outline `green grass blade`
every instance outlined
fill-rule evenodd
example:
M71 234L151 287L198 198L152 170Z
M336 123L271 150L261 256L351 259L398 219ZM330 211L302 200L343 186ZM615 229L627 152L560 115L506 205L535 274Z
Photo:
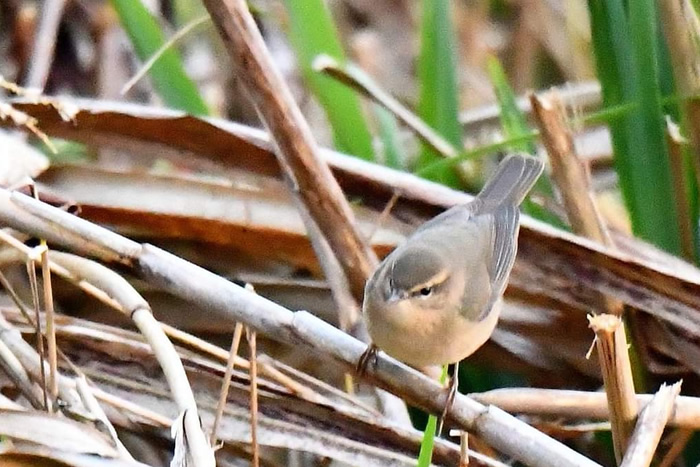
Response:
M400 140L399 128L395 117L389 111L377 104L373 104L373 108L377 119L379 129L379 133L383 148L384 164L389 167L399 170L405 169L406 154L403 146Z
M663 123L663 102L661 92L659 63L658 24L653 0L636 0L630 3L619 0L589 0L588 4L591 20L596 67L601 84L604 105L608 107L633 103L635 110L609 123L620 186L629 212L635 234L674 254L680 254L680 236ZM625 8L629 9L627 16Z
M324 109L333 130L334 142L337 149L367 160L374 160L374 154L371 135L361 107L360 100L354 92L336 81L313 70L312 63L319 54L327 54L342 63L345 59L344 53L339 41L337 32L329 12L323 0L286 0L286 5L289 16L289 35L304 76L309 86Z
M461 128L458 117L459 96L456 78L457 58L455 38L450 11L451 5L450 0L426 0L422 2L423 10L421 29L421 47L418 65L418 74L420 89L418 113L421 118L455 147L462 148ZM460 187L462 184L455 169L447 166L429 170L422 169L440 159L439 155L433 150L423 145L416 167L417 171L425 177L452 187Z
M492 56L487 59L487 66L490 78L495 91L500 110L500 118L502 127L507 138L515 137L527 134L531 132L526 120L525 116L520 110L517 104L515 95L509 84L505 73L500 63L496 57ZM514 149L531 154L535 154L536 152L534 141L526 141L513 147Z
M420 467L429 467L431 463L432 458L435 434L436 434L438 417L431 414L429 416L422 440L417 466ZM444 364L440 378L440 383L444 385L448 376L448 366Z
M186 74L179 53L173 49L169 49L154 63L149 72L153 84L158 94L169 107L182 110L194 115L207 115L209 111L194 82ZM136 53L141 60L145 61L162 46L165 40L164 35L157 22L144 6L140 0L110 0L118 15L122 24L128 35Z
M487 64L490 78L496 94L500 109L500 118L504 133L507 139L524 137L532 133L527 123L526 117L517 105L516 96L508 82L506 75L498 59L492 56L488 60ZM555 215L549 212L545 208L526 199L523 205L523 211L532 216L559 227L565 227L564 223ZM542 195L550 199L554 199L554 192L551 181L546 173L543 173L536 182L534 189ZM524 139L520 143L510 146L511 149L524 152L537 157L536 148L534 140Z
M659 53L655 0L636 0L628 3L629 19L635 74L638 84L636 99L639 103L639 116L633 119L635 132L631 157L635 159L630 181L636 193L634 198L637 202L633 211L633 227L640 236L675 254L681 254L680 234L669 163L668 152L664 130L664 118L661 100L660 72L658 67Z

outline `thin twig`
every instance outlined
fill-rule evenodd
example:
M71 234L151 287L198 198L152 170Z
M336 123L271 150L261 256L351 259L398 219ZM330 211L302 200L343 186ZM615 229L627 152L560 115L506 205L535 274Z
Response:
M38 294L38 286L35 268L33 259L29 258L26 262L26 267L29 279L30 286L35 317L34 321L35 325L35 331L37 351L41 363L39 372L40 376L40 383L42 387L44 403L44 409L48 411L52 411L52 402L48 396L48 392L45 368L43 364L45 360L45 352L40 320L40 312Z
M42 5L39 25L36 31L32 48L30 65L25 84L26 87L42 89L45 87L54 57L54 53L58 30L63 15L67 0L46 0Z
M276 67L253 18L249 11L245 0L205 0L204 4L209 12L229 53L231 60L239 70L237 75L248 90L252 101L273 138L277 148L275 152L292 190L300 195L339 260L348 279L352 293L359 303L362 299L366 281L378 263L376 256L355 227L354 216L339 186L321 156L310 129L287 86Z
M220 392L218 403L210 436L210 445L215 446L217 442L217 430L227 402L227 398L230 386L232 374L234 369L235 362L238 357L238 351L243 330L243 324L238 322L235 327L233 335L225 373Z
M314 70L325 74L354 89L389 111L414 132L416 136L428 146L444 157L449 158L454 158L461 152L431 128L411 111L377 85L360 69L349 64L341 65L333 58L327 55L318 55L312 65Z
M57 351L55 327L55 313L54 308L51 275L49 264L48 248L43 240L42 242L41 261L43 287L44 293L44 302L46 317L46 333L47 347L49 366L49 379L48 386L51 400L56 400L58 394L57 375Z
M253 467L259 467L259 448L257 435L258 415L258 398L257 375L257 345L256 332L250 328L246 328L246 337L248 342L250 354L250 413L252 457L252 463Z
M229 322L241 322L278 341L304 346L350 368L354 368L366 346L357 340L309 313L302 311L294 313L264 298L249 292L225 279L151 245L141 245L93 224L23 195L0 190L0 222L29 234L46 238L49 242L79 251L88 251L106 261L116 260L150 283L208 309L213 315ZM593 467L596 463L495 407L486 407L459 393L446 413L449 423L457 427L468 430L503 452L529 465L566 467L570 466ZM402 397L409 403L435 414L443 413L447 395L437 382L380 352L375 365L370 365L365 373L364 378Z
M674 407L675 400L680 392L681 381L670 386L663 385L640 414L638 421L629 443L627 452L619 467L648 467L651 463L658 444Z
M144 77L156 62L160 59L163 54L193 30L209 21L209 15L204 15L189 22L174 34L155 52L151 56L141 67L135 75L125 83L120 92L122 96L126 95L137 82Z

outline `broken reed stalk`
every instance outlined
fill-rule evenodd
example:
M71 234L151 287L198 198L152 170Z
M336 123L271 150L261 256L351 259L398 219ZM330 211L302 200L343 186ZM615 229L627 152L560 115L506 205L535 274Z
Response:
M675 400L680 392L681 382L669 386L663 385L640 414L635 428L629 442L628 448L620 467L647 467L651 464L657 447L675 404Z
M595 333L595 338L609 406L615 453L618 464L620 463L627 448L637 414L638 408L634 391L631 366L629 358L623 321L617 316L608 314L589 316L589 325Z
M555 90L540 96L532 94L531 102L535 118L538 124L542 140L547 150L552 169L552 176L560 190L569 220L575 233L589 238L607 246L614 246L610 236L602 221L589 187L588 176L576 153L572 134L567 123L566 111L562 102ZM596 333L598 356L610 407L610 417L616 460L620 462L624 454L638 408L636 402L632 370L624 327L621 320L612 318L621 316L623 309L622 302L601 296L601 304L610 315L600 315L590 319L590 325Z
M232 61L238 69L237 75L248 91L252 101L275 142L276 148L275 154L285 174L291 190L299 195L323 233L346 274L353 295L358 302L362 301L366 281L378 263L376 256L356 229L353 214L339 186L320 154L319 149L310 129L285 82L277 69L252 16L244 0L203 0L220 35Z
M126 266L149 283L208 310L212 315L228 322L241 322L278 341L302 346L352 369L366 348L363 343L307 312L293 312L264 298L249 292L225 279L151 245L137 243L108 230L23 195L0 189L0 223L65 247ZM594 467L598 464L495 407L486 407L459 393L446 413L450 424L465 430L469 430L502 452L526 464L544 467ZM370 365L364 375L365 379L405 399L409 403L435 414L443 413L448 395L437 382L380 352L375 365Z

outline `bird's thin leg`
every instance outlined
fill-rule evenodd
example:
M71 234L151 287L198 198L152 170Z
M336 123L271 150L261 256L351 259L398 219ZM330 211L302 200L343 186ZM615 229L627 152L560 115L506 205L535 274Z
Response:
M378 347L372 343L370 343L365 352L361 356L356 366L356 373L361 376L365 373L371 360L372 364L376 366L377 362L377 357Z
M437 433L438 437L441 434L446 416L448 411L451 407L454 401L458 388L458 376L459 362L454 363L454 370L447 387L448 393L446 401L445 406L441 415L440 421Z

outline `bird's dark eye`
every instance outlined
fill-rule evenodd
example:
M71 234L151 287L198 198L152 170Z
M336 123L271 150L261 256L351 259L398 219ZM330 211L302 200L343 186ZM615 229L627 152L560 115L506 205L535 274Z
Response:
M425 297L429 296L432 292L432 287L425 287L421 289L420 290L419 292L421 296Z

